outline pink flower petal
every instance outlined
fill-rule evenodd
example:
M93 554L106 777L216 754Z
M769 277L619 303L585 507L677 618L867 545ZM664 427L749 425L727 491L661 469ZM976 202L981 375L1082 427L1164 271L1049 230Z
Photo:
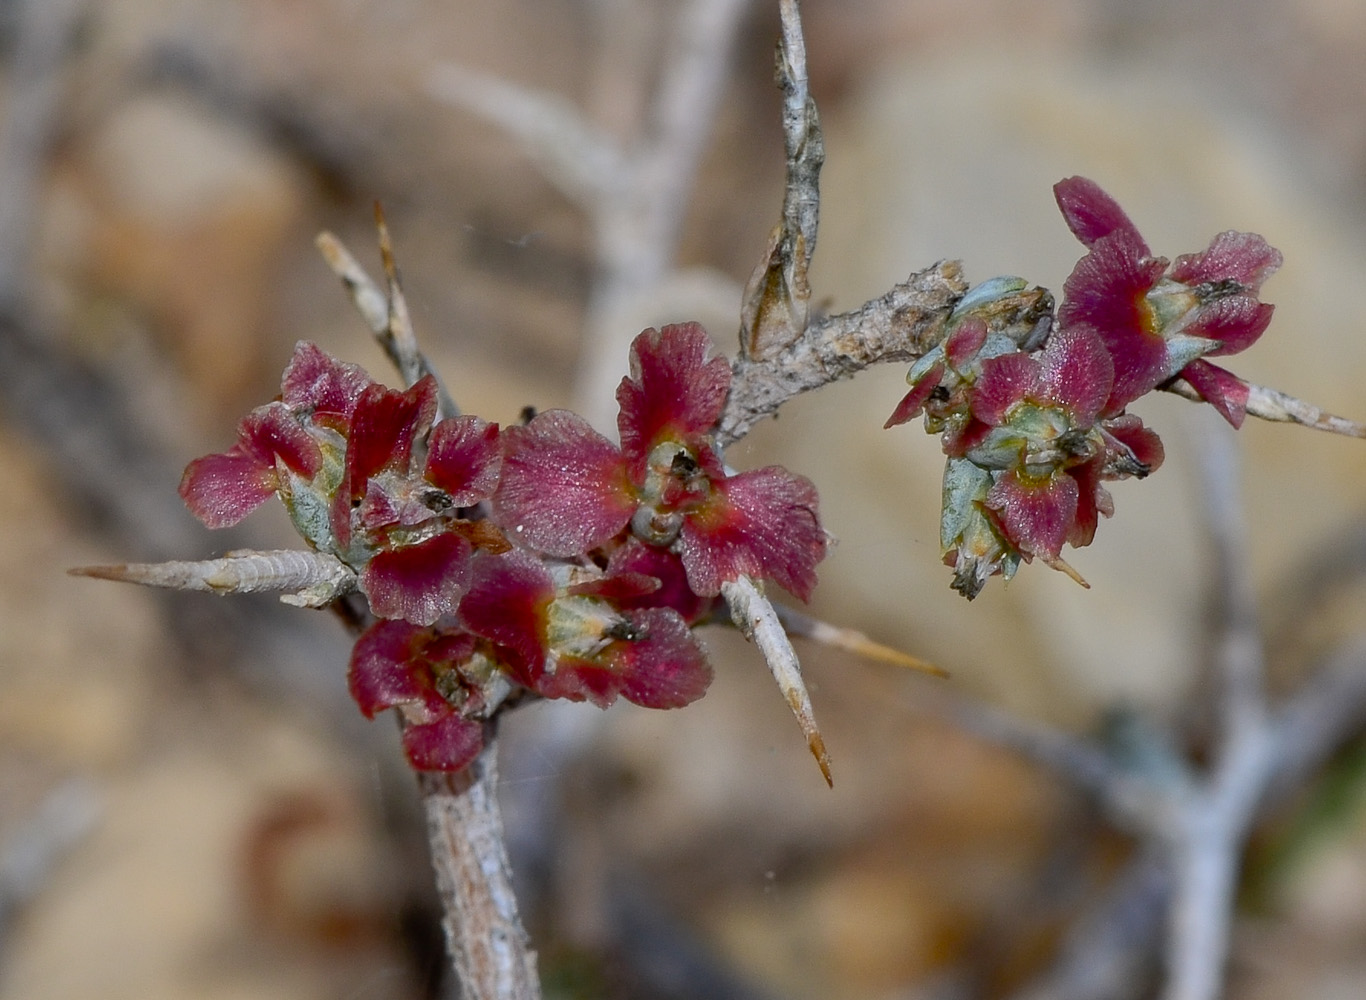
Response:
M348 676L348 684L351 695L367 718L372 718L381 711L401 705L416 705L416 717L428 720L438 717L450 709L432 686L430 664L424 659L423 650L432 637L432 630L403 621L382 620L375 623L358 638L352 652Z
M227 452L205 456L188 464L179 486L179 493L189 510L210 529L229 527L237 524L274 494L279 483L274 465L266 465L255 455L247 452L240 443Z
M461 603L460 617L468 630L505 648L509 655L504 663L511 675L524 686L534 688L543 671L548 648L546 635L548 606L555 596L555 588L549 573L539 559L527 552L515 549L499 555L481 553L473 562L471 586Z
M644 330L631 345L631 376L621 381L616 395L620 408L618 424L621 447L634 481L642 482L649 453L660 441L673 440L689 445L690 450L701 451L700 440L717 424L730 386L731 368L724 357L707 358L713 347L705 330L696 322Z
M579 555L608 541L626 526L637 506L619 449L577 415L560 409L542 413L524 427L506 427L502 435L504 455L501 479L492 501L495 520L514 540L551 555L565 557Z
M936 363L920 378L912 386L910 390L902 399L884 425L884 430L905 423L921 412L934 389L938 387L945 373L945 366L941 363Z
M616 605L623 610L656 607L672 608L690 625L707 616L716 605L716 597L701 597L689 587L684 566L680 557L668 549L646 544L633 537L612 553L607 568L609 577L618 574L643 574L656 581L656 588L635 597L618 597Z
M419 544L378 551L362 572L359 585L368 598L373 613L380 618L401 619L420 625L431 625L444 615L453 614L470 583L471 544L462 536L447 531Z
M679 551L692 591L705 597L719 594L722 582L744 576L769 578L802 600L807 600L816 583L815 565L825 556L826 539L818 518L818 497L813 483L776 465L712 482L712 493L704 505L685 518L679 537Z
M1170 276L1176 281L1192 286L1204 283L1233 280L1255 294L1260 288L1261 284L1281 266L1283 259L1280 252L1268 244L1259 234L1226 231L1217 235L1205 251L1178 257L1172 267Z
M609 707L619 695L636 704L652 708L677 708L692 703L704 694L712 678L711 668L691 631L676 612L661 607L628 613L627 619L639 638L613 641L593 659L561 658L554 673L544 676L537 689L544 697L590 701L602 708Z
M1066 543L1079 548L1089 545L1093 541L1100 514L1111 515L1113 508L1108 493L1101 484L1102 457L1098 456L1087 462L1067 469L1066 473L1076 481L1078 494L1076 513L1066 535Z
M1203 360L1198 360L1185 367L1179 374L1235 428L1241 427L1246 415L1246 407L1250 392L1248 385L1229 371Z
M455 507L467 507L489 498L497 487L501 465L501 453L498 426L474 416L459 416L441 421L431 431L425 473L426 479L449 494Z
M1254 343L1268 327L1274 311L1274 305L1262 303L1250 295L1235 295L1214 300L1201 307L1196 318L1183 332L1195 336L1221 341L1221 346L1209 352L1209 356L1226 356L1241 352Z
M362 391L374 381L358 366L338 361L310 342L300 341L295 348L294 354L284 373L282 384L282 402L292 410L311 413L316 417L333 416L336 420L318 420L342 432L349 423Z
M1090 427L1110 395L1114 379L1114 366L1104 345L1094 331L1082 324L1061 328L1054 332L1045 348L1037 357L1040 364L1039 391L1041 401L1055 402L1065 408L1079 427Z
M180 494L191 512L210 528L227 527L238 523L268 499L278 488L277 459L303 477L312 478L321 466L321 452L313 438L282 403L274 402L255 409L239 424L238 442L227 452L201 457L188 465L180 483Z
M424 771L460 771L475 760L483 746L483 728L481 723L453 712L439 720L424 724L410 724L405 727L402 738L405 754L414 768Z
M967 365L975 358L985 344L988 332L987 323L979 317L971 316L964 319L944 342L944 355L948 363L955 371L962 373Z
M1054 184L1055 198L1069 228L1082 243L1090 247L1099 240L1117 231L1124 232L1139 251L1140 256L1147 256L1150 252L1137 229L1116 201L1094 182L1086 178L1074 176Z
M368 478L386 469L408 470L415 440L427 432L435 415L437 401L435 380L427 375L411 388L402 392L391 390L377 383L372 384L363 391L355 406L346 456L348 495L354 500L363 496Z
M1105 420L1102 424L1102 433L1120 443L1140 463L1148 467L1149 474L1157 470L1163 463L1165 455L1164 446L1156 433L1143 425L1142 419L1132 413ZM1193 365L1207 365L1207 363L1198 361Z
M682 617L669 608L654 608L629 613L628 618L643 637L635 641L614 644L613 652L619 656L619 667L623 672L621 695L629 701L649 708L680 708L700 699L712 680L712 671L703 651Z
M1025 354L1017 352L986 359L982 362L980 374L972 388L970 398L972 415L979 421L990 426L999 426L1004 422L1006 411L1036 390L1041 371L1039 362Z
M239 427L239 439L243 446L258 456L263 464L273 465L277 458L299 475L310 479L317 474L322 464L322 453L316 441L282 402L273 402L255 409L244 418Z
M1064 285L1064 300L1057 313L1060 327L1083 324L1095 329L1110 354L1114 369L1114 385L1104 411L1113 413L1147 392L1173 373L1167 371L1166 343L1154 328L1146 296L1162 276L1167 262L1160 258L1145 258L1141 243L1134 242L1123 230L1118 230L1098 240L1078 263Z
M1020 476L1018 470L1009 470L1002 475L988 492L985 505L998 513L1001 526L1007 540L1024 554L1041 556L1048 560L1056 559L1069 534L1074 530L1079 500L1079 487L1076 478L1061 473L1036 480L1026 480Z

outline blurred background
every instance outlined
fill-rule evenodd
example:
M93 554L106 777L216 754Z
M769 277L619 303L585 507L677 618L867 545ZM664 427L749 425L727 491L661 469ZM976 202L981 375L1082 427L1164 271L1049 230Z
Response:
M327 227L376 271L371 204L384 202L419 337L463 409L508 424L525 407L579 406L608 428L614 407L585 387L621 376L627 340L645 325L696 318L732 353L741 291L779 214L784 163L773 67L777 4L740 2L709 44L721 52L714 106L696 103L695 174L670 203L678 217L643 278L612 256L624 244L471 97L470 81L500 80L556 96L623 148L648 140L651 105L678 52L682 4L658 0L1 0L0 5L0 394L0 1000L450 997L418 805L389 719L366 723L344 692L348 640L338 620L259 598L172 597L63 575L70 565L208 556L234 547L291 545L284 512L268 507L233 533L209 534L182 509L174 489L186 461L230 445L238 417L273 395L295 340L306 339L392 383L396 379L312 242ZM1137 410L1165 438L1168 463L1152 479L1115 488L1116 516L1072 561L1093 589L1034 565L969 605L950 590L936 541L942 455L915 426L879 430L906 387L891 368L797 401L727 454L740 469L778 460L816 480L834 547L811 610L948 668L952 680L932 683L823 649L801 649L836 776L828 791L756 652L724 629L703 634L718 669L710 696L684 712L537 705L512 714L502 742L509 834L547 989L556 997L1041 998L1072 931L1135 869L1133 845L1060 779L961 730L933 708L944 691L1099 740L1140 724L1201 747L1211 612L1193 433L1219 418L1174 398L1144 400ZM1287 259L1263 294L1279 308L1270 333L1231 368L1344 415L1365 419L1366 3L1359 0L806 0L806 45L828 153L813 284L820 309L849 310L938 258L962 257L971 281L1011 272L1058 291L1081 250L1058 217L1049 187L1069 174L1089 175L1117 197L1159 254L1194 252L1228 227L1261 232ZM1228 995L1249 1000L1360 997L1366 977L1366 742L1357 741L1260 825L1245 860ZM1262 598L1274 691L1291 693L1364 619L1366 448L1359 442L1251 420L1240 433L1254 581ZM1138 904L1119 998L1150 996L1157 968L1155 908Z

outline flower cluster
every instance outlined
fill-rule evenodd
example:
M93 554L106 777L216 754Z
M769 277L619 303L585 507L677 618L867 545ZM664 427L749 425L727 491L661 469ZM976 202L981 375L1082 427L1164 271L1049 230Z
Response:
M1258 300L1261 283L1281 265L1281 254L1256 235L1229 231L1216 236L1206 250L1169 260L1154 256L1121 207L1092 181L1074 176L1055 185L1055 195L1069 228L1088 249L1065 284L1063 301L1049 323L1006 307L1026 294L1026 281L1000 277L970 290L950 315L942 342L918 360L907 375L911 388L886 424L891 427L924 412L927 431L940 434L947 457L940 536L946 563L954 569L953 587L971 600L996 572L1009 579L1022 561L1038 559L1081 580L1059 555L1064 543L1079 547L1091 543L1099 517L1114 512L1105 481L1148 475L1162 463L1161 440L1125 407L1178 376L1237 428L1245 417L1248 385L1204 358L1235 353L1253 344L1269 324L1273 307Z
M609 706L618 696L647 707L682 707L704 694L712 673L691 629L712 614L724 583L743 577L772 580L805 600L826 547L812 483L777 467L733 474L725 466L712 436L729 391L731 371L697 323L644 331L631 347L631 373L620 385L619 447L570 411L547 411L522 426L502 428L470 415L437 420L437 387L429 376L404 391L388 389L308 343L300 343L284 375L280 398L254 410L241 422L234 447L190 463L179 489L190 510L211 528L231 526L276 494L310 547L338 558L352 569L377 621L357 640L350 666L350 691L367 717L389 707L403 712L405 753L419 769L458 770L470 762L482 746L482 721L515 690Z

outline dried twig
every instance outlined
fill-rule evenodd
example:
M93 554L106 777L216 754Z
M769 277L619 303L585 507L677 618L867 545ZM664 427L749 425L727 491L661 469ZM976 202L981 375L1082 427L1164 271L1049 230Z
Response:
M819 215L819 174L824 161L824 147L816 104L809 94L804 41L797 0L780 0L782 31L777 57L776 76L785 98L782 117L786 156L786 175L782 219L770 237L767 253L751 276L745 290L741 312L740 357L757 361L773 356L801 336L808 326L810 294L808 271L816 243Z
M774 414L783 403L797 395L852 376L870 366L882 362L913 362L942 338L946 318L967 288L958 261L943 261L913 275L882 296L853 311L812 321L799 339L774 356L760 360L736 359L731 391L719 425L718 438L723 445L730 445L747 434L759 421Z
M1247 414L1272 422L1288 422L1311 428L1359 438L1366 438L1366 425L1331 414L1312 404L1274 389L1249 383L1249 396L1246 406ZM1167 391L1193 401L1202 403L1203 399L1190 384L1181 379L1177 379L1163 386Z
M386 289L382 291L337 236L324 230L314 241L326 263L342 281L356 308L408 386L429 374L436 380L438 388L438 418L457 415L459 410L436 371L419 348L393 255L389 234L381 208L377 204L375 209L380 248L386 277Z
M419 775L438 890L445 910L444 927L448 947L460 985L460 996L466 1000L535 1000L541 996L534 953L519 918L497 796L496 742L491 723L487 728L485 746L476 761L459 774L424 773Z

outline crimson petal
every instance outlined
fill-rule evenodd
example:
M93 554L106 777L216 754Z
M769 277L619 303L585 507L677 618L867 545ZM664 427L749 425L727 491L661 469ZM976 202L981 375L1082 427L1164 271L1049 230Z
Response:
M1202 360L1198 360L1188 365L1179 374L1235 428L1241 427L1246 415L1246 407L1250 394L1249 385L1225 369Z
M978 421L991 426L999 426L1004 422L1007 411L1036 389L1041 371L1039 362L1026 354L1016 352L986 359L982 363L981 372L974 385L971 396L971 413Z
M455 611L470 583L471 544L463 537L448 531L418 544L378 551L367 564L360 577L360 587L367 597L374 615L382 618L401 619L420 625L431 625L444 615Z
M425 471L426 479L448 493L455 507L467 507L489 498L498 485L501 460L498 425L474 416L459 416L441 421L432 429Z
M939 386L945 373L944 363L936 363L920 377L902 399L884 425L884 430L905 423L918 414L923 408L935 388Z
M1008 541L1023 553L1042 556L1049 560L1056 559L1069 534L1074 530L1079 501L1079 484L1073 477L1061 473L1036 480L1026 480L1019 475L1018 470L1010 470L1002 474L987 494L986 506L998 512L1002 528Z
M695 451L701 450L701 439L712 429L720 417L730 385L731 369L724 356L708 358L713 346L705 330L696 322L645 330L634 339L630 353L631 376L621 381L616 394L620 409L618 424L621 447L635 482L643 481L647 457L655 446L663 440L677 440Z
M437 392L434 378L427 375L408 390L399 392L374 382L364 390L355 406L346 456L347 494L353 500L363 496L368 478L386 469L406 471L410 463L414 441L430 429L437 407Z
M1101 340L1088 326L1074 325L1056 331L1038 357L1040 365L1039 390L1042 401L1052 401L1064 407L1079 427L1090 427L1110 395L1114 379L1114 366Z
M373 381L365 371L358 366L337 360L310 342L299 341L282 378L282 402L292 410L310 412L316 417L331 416L338 419L318 421L343 431L350 420L361 394Z
M539 415L524 427L507 427L503 432L504 458L500 482L493 498L494 519L512 538L547 554L563 557L577 556L611 539L626 526L637 507L619 449L596 431L579 415L563 410L550 410Z
M1174 280L1192 286L1210 282L1233 280L1254 293L1258 291L1261 284L1283 264L1282 254L1270 245L1258 234L1226 231L1216 235L1206 250L1196 254L1183 255L1174 262L1170 275Z
M802 600L808 600L816 582L815 566L825 555L826 539L819 523L817 493L812 482L775 465L712 482L712 493L704 504L685 518L679 537L679 551L692 591L703 596L717 596L723 582L745 576L769 578Z
M1137 229L1118 203L1097 184L1086 177L1073 176L1054 185L1055 198L1069 228L1082 243L1090 247L1099 240L1117 231L1125 232L1140 250L1140 256L1147 256L1149 251Z
M431 723L406 725L401 741L407 758L416 769L426 771L460 771L475 760L483 746L483 725L478 721L467 719L452 711L452 713Z
M547 649L546 629L547 609L555 594L554 584L543 562L521 549L497 555L482 553L474 560L470 590L461 602L460 617L467 629L504 647L512 655L505 665L516 681L527 687L534 687L543 670Z
M227 452L204 456L189 463L179 484L179 493L189 510L210 529L224 528L237 524L274 494L278 484L278 478L274 467L265 463L238 444Z

